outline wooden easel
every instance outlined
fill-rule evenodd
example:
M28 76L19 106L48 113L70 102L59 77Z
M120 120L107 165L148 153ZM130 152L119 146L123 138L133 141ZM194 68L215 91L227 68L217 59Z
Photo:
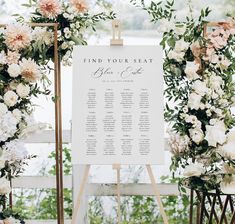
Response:
M72 218L72 224L79 224L76 221L81 201L85 186L87 182L91 165L85 165L85 168L84 173L80 187L77 198L75 207L74 208ZM162 216L164 224L168 224L168 219L164 210L159 190L157 186L155 178L152 170L151 165L146 165L147 171L150 178L153 189L154 195L156 196L157 202L159 206L160 213ZM123 46L123 39L121 39L121 24L119 20L114 20L112 23L112 29L113 37L110 41L110 45L113 46ZM121 224L121 203L120 182L120 175L121 165L119 164L113 164L112 167L116 170L117 176L117 224Z

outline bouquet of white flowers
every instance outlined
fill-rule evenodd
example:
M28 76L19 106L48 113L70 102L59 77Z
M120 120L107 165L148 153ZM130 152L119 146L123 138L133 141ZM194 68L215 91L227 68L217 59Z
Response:
M227 21L219 23L211 30L206 32L207 23L206 18L210 12L208 8L202 10L199 18L187 17L184 22L177 21L173 8L174 2L161 3L151 2L148 7L142 0L140 6L152 16L152 22L161 21L160 29L163 33L161 44L165 51L164 71L165 87L166 85L165 94L167 101L165 109L165 119L169 124L170 128L169 135L170 133L169 143L173 154L171 168L173 172L179 171L183 176L182 181L180 184L182 190L185 191L184 186L208 192L212 190L225 193L235 194L235 133L229 130L234 127L235 123L234 115L232 114L231 109L235 104L235 83L233 79L235 72L235 24L232 18ZM137 1L132 0L136 5Z
M46 128L47 125L42 123L36 123L33 117L34 106L32 102L32 97L37 97L40 95L50 95L49 88L50 82L47 76L50 71L49 62L54 60L54 32L52 28L48 27L32 27L27 23L25 23L23 17L19 16L15 22L0 29L0 211L6 203L6 197L11 191L11 179L19 176L25 170L24 166L28 160L36 156L29 155L23 143L24 139L35 132ZM57 0L31 0L25 6L32 8L35 7L35 12L31 14L30 22L37 23L58 23L58 37L59 57L62 61L64 65L71 65L71 55L74 44L87 44L83 34L88 29L95 29L96 24L101 20L111 19L115 17L112 11L107 13L103 12L96 14L90 14L88 6L84 0L73 0L64 2ZM18 222L11 210L4 210L4 213L0 212L0 222L9 223L25 223L21 221Z

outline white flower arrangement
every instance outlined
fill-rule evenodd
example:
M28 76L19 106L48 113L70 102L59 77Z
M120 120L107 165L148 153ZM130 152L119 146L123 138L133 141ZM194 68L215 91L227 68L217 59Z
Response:
M163 33L161 44L165 52L164 71L166 105L165 110L165 119L169 124L171 128L169 142L172 154L172 161L171 168L172 172L178 172L183 175L182 180L179 184L180 188L185 192L185 186L198 190L207 191L212 191L228 193L234 193L235 155L235 145L234 134L231 130L235 125L235 118L230 109L234 106L235 92L235 83L233 77L235 73L235 22L233 18L229 18L228 21L218 23L217 26L205 33L204 32L207 25L207 17L211 11L207 8L202 10L199 18L193 18L192 14L186 18L184 22L177 20L174 7L174 1L158 2L153 1L146 3L143 1L131 0L133 4L140 7L148 13L151 17L151 22L159 22L160 28Z
M203 32L205 24L202 14L198 21L192 19L187 22L176 24L182 24L181 29L173 29L164 33L162 44L165 50L166 57L164 66L165 74L166 89L165 94L169 101L166 106L165 118L172 126L171 136L169 141L173 155L171 168L174 172L183 168L184 177L182 181L183 184L192 188L209 191L214 190L226 193L235 193L233 189L234 185L235 151L235 139L230 137L235 134L229 130L235 126L235 119L231 112L231 108L234 104L235 86L233 79L235 72L234 48L235 40L235 31L234 24L230 22L225 22L220 24L209 34L204 36ZM171 143L174 135L178 138L189 138L188 145L184 145L183 149L188 150L176 150L175 145ZM208 9L204 12L204 16L209 13ZM230 168L225 171L224 167Z
M41 123L36 123L33 118L34 106L32 102L32 96L37 97L40 95L50 95L48 87L49 83L47 77L49 62L54 60L54 32L52 27L32 27L27 23L22 22L23 17L19 15L18 21L10 24L0 30L0 40L1 44L0 49L0 212L0 223L25 223L18 215L8 210L1 211L7 196L11 191L10 182L12 178L17 177L22 173L24 169L23 165L34 156L29 155L23 144L25 138L43 129L47 128L47 124ZM102 12L94 15L90 14L88 6L85 1L79 0L74 0L63 2L59 0L30 0L28 6L29 8L35 7L35 11L30 18L30 22L37 23L58 23L58 37L59 57L64 65L71 65L71 57L74 44L87 44L83 34L86 29L95 29L96 24L101 20L111 19L115 18L113 12L106 13Z

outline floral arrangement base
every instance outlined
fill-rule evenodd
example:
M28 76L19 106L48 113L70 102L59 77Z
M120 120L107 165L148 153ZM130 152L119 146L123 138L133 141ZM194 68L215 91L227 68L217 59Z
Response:
M235 195L228 194L212 193L191 190L190 203L190 214L189 223L192 224L215 224L213 223L220 224L235 224L235 208L234 210L235 202ZM193 208L196 206L196 209Z

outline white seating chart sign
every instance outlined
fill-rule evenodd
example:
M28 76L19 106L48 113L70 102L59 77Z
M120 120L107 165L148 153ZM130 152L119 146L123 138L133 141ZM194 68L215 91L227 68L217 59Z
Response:
M72 138L72 158L73 164L163 164L164 160L164 129L163 106L163 54L160 46L75 46L73 56L73 93Z

